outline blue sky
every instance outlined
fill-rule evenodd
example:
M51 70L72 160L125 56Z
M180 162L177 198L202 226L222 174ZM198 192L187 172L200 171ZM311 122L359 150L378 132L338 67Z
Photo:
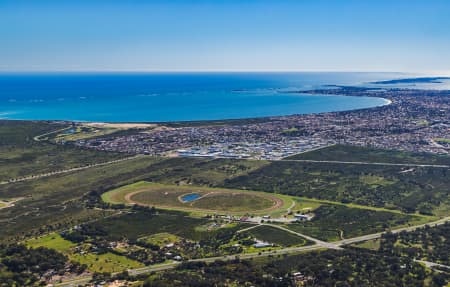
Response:
M17 0L0 0L0 71L250 71L274 71L390 71L436 73L446 74L450 73L450 0L235 0L157 0L153 1L83 0L74 1L54 0L25 1Z

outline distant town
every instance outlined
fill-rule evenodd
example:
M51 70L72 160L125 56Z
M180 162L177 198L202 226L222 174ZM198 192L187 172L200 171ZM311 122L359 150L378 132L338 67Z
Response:
M191 126L187 123L179 126L162 125L149 129L138 129L133 132L114 134L92 138L75 140L74 145L98 150L150 155L235 158L241 158L275 160L299 153L335 144L345 144L417 152L428 152L438 154L448 154L450 150L450 103L449 99L450 91L399 89L384 89L345 87L332 87L334 88L297 92L300 93L379 97L389 100L390 104L376 108L339 112L264 118L256 120L242 121L219 124L213 122Z

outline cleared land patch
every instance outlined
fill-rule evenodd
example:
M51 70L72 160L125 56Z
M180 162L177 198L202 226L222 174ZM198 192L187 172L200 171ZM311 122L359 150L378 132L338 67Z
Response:
M102 199L107 202L115 204L135 204L151 206L159 208L192 211L220 212L235 213L264 213L271 212L284 208L287 210L284 198L273 194L269 194L261 192L245 191L229 189L188 186L165 185L146 182L138 182L136 183L112 190L102 195ZM185 197L190 195L198 195L189 201L184 200ZM288 205L292 204L288 201Z
M151 235L142 237L138 239L140 241L159 246L159 247L163 247L168 244L173 244L178 242L182 240L182 238L178 236L172 234L170 233L164 232L162 233L158 233Z
M81 264L86 264L88 270L94 272L119 272L127 269L143 267L144 265L139 262L130 259L126 257L108 252L103 254L96 254L88 252L76 252L75 248L77 244L63 238L59 234L54 232L44 236L28 240L26 243L29 247L35 248L42 247L53 249L67 255L69 259L77 262Z
M0 199L0 209L5 208L6 208L14 206L15 203L23 199L21 196L20 198L6 199L8 200L4 199Z
M259 240L260 240L282 246L286 247L291 246L303 246L309 243L307 240L301 237L283 230L274 227L261 225L244 232L248 234Z

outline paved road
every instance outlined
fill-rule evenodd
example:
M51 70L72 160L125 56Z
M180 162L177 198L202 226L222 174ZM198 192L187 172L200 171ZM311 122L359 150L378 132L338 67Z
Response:
M77 167L68 169L55 171L51 172L27 176L19 178L10 179L6 181L2 181L1 180L0 185L4 185L14 183L32 180L51 176L56 175L68 173L76 171L79 171L91 168L108 165L138 158L138 157L142 157L142 155L135 155L137 156L133 156L115 160L99 163L86 165L86 166Z
M438 267L449 269L450 271L450 266L445 265L437 263L427 261L419 260L413 260L419 263L421 263L425 265L426 267L431 268L440 268Z
M279 255L283 254L296 253L304 251L308 251L320 249L323 249L324 247L317 245L310 245L312 246L295 247L276 250L270 251L263 251L259 253L254 253L231 255L224 256L195 259L188 260L187 262L201 262L210 263L214 262L218 260L229 261L234 260L237 258L242 259L246 259ZM134 275L144 274L172 269L182 263L180 262L173 262L171 263L158 265L129 270L129 274ZM54 284L57 287L75 287L79 285L87 284L93 278L90 276L84 276L86 277L79 278L61 283Z
M333 243L339 246L351 244L370 240L380 238L382 234L387 233L385 232L378 232L380 233L376 233L357 237L342 240L334 242ZM450 221L450 217L446 217L436 221L424 224L396 229L391 231L393 233L398 233L404 231L412 231L426 226L430 226L430 227L439 225L443 224L448 221Z
M273 255L296 253L307 251L322 249L340 249L341 246L379 238L386 232L381 232L362 236L333 242L325 242L285 228L277 225L269 224L260 224L262 225L266 225L278 228L305 238L317 243L314 245L299 247L292 247L269 251L265 251L257 253L252 253L232 255L217 257L194 259L189 260L186 262L203 262L210 263L219 260L229 261L238 258L243 259L247 259L259 257L265 257ZM178 266L181 262L172 262L172 263L153 266L149 266L141 268L129 270L130 274L135 275L148 273L167 270ZM391 231L393 233L397 233L403 231L410 231L427 226L431 226L429 227L440 225L450 220L450 216L449 216L430 223L414 226L396 229ZM74 287L79 285L77 284L87 284L91 279L90 275L85 277L79 278L54 285L61 287ZM430 267L435 267L440 266L440 264L424 261L418 261Z
M262 224L265 225L270 226L276 228L277 228L304 238L315 243L318 246L330 249L343 249L334 243L322 241L318 239L308 236L304 234L300 233L294 231L283 227L279 225L271 224Z
M290 162L294 162L315 163L325 163L344 164L365 165L370 165L391 166L412 167L424 167L445 168L450 168L450 165L446 165L426 164L404 163L391 163L375 162L371 162L349 161L342 161L320 160L306 160L308 159L303 160L281 159L282 160L277 160L275 161Z

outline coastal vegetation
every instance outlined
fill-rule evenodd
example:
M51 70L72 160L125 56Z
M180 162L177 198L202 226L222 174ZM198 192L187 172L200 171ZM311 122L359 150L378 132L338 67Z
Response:
M449 156L426 153L415 153L403 151L388 150L384 149L366 147L347 145L333 145L328 147L296 155L286 158L288 160L307 160L330 161L344 161L365 162L405 164L421 164L450 165L450 158Z
M191 158L170 158L141 156L129 160L25 181L2 184L0 190L1 203L6 203L0 210L0 241L13 246L18 242L21 254L36 254L33 252L56 252L48 255L75 273L87 272L96 278L130 269L201 258L256 254L270 250L275 257L228 263L184 263L174 270L147 279L146 286L156 286L183 274L188 282L209 284L214 281L208 272L222 272L229 282L242 283L230 274L234 267L255 273L254 277L242 277L254 284L291 284L297 280L293 273L301 272L305 284L314 277L315 282L351 282L355 286L366 280L373 280L375 275L369 273L369 266L357 267L362 259L352 250L315 252L313 258L307 253L300 256L277 257L276 252L284 248L308 246L315 244L303 238L301 234L329 242L426 223L450 214L448 168L344 164L329 162L264 161L233 159ZM449 261L440 255L447 250L446 225L437 231L418 230L411 233L387 234L377 241L365 243L362 247L374 249L360 253L366 256L387 264L378 276L393 276L388 269L403 270L403 264L408 271L400 276L404 286L433 286L446 278L446 273L437 274L405 258L413 253L416 259L433 260L443 264ZM81 149L69 144L63 146L33 139L33 137L60 128L50 123L46 128L27 123L21 129L19 123L13 123L24 133L19 138L9 131L0 148L5 150L19 148L34 154L32 162L22 155L7 161L4 178L9 178L19 171L26 176L28 167L43 171L51 169L46 153L52 150L72 160L59 159L62 168L69 168L78 161L97 162L124 156L119 154L104 152L92 158L88 154L98 152ZM354 157L350 147L330 146L330 157L325 159L324 149L302 154L302 157L318 160L372 161L385 162L390 158L402 157L416 163L425 163L428 155L416 155L355 149ZM21 280L30 286L39 283L44 274L65 274L59 263L45 270L12 271L6 263L12 253L0 253L0 278L7 280ZM328 270L343 270L342 279L318 272L325 262L333 264ZM293 214L307 215L309 220L294 222L276 222L274 218L293 218ZM261 223L240 221L241 217L266 217ZM446 158L430 156L430 162L444 165ZM302 263L305 257L311 262L308 266L294 263L292 258ZM267 247L258 248L254 245L259 241L270 243ZM198 195L184 202L184 196ZM237 215L232 221L225 218L229 215Z
M117 153L111 153L96 151L70 146L51 144L45 141L37 141L35 137L60 129L67 127L67 125L50 122L40 122L4 121L0 120L0 182L20 178L27 176L36 175L98 163L125 157L125 155Z
M435 214L440 215L440 209L446 209L450 204L449 200L450 172L448 168L417 167L411 168L400 166L344 164L329 162L311 162L277 161L269 164L246 175L238 176L224 182L224 186L230 188L271 192L333 201L394 209L409 213L420 213L428 215Z

